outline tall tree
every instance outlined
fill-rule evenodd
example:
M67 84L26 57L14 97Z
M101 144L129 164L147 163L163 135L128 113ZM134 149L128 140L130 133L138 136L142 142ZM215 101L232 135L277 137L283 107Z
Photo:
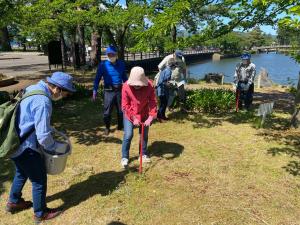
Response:
M2 46L2 50L5 51L11 51L10 38L10 36L8 30L8 26L18 21L19 15L20 17L19 9L23 2L22 0L0 0L0 35Z

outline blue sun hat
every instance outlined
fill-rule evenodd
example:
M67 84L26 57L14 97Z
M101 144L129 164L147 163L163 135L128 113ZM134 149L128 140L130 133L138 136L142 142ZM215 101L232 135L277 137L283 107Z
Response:
M245 53L241 55L241 59L243 60L247 60L251 59L251 54L247 53Z
M183 55L183 54L181 50L177 50L176 49L175 54L177 57L182 57Z
M73 84L73 77L66 73L62 72L54 72L51 77L47 77L47 81L52 84L59 87L60 88L66 90L70 92L76 92L76 90Z
M115 54L117 54L117 50L116 47L111 45L112 46L107 47L106 51L106 55L111 54L117 55Z

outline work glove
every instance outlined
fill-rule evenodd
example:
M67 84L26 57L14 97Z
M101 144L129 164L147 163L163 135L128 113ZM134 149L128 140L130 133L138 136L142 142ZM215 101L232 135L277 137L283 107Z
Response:
M97 93L98 92L94 90L93 92L92 99L94 102L96 99Z
M244 90L245 89L245 85L246 84L242 83L240 85L241 90Z
M151 116L150 115L144 123L145 126L150 126L153 120L153 117Z
M133 120L133 125L135 126L139 126L140 124L139 120L138 119L134 117Z
M244 84L244 88L243 89L244 91L248 91L250 85L248 84Z

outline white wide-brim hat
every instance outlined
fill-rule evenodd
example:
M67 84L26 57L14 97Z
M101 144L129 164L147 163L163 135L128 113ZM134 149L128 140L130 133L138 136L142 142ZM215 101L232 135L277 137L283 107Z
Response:
M128 81L127 80L128 85L133 86L148 86L148 80L146 76L145 75L144 69L141 67L135 66L137 67L133 67L131 70Z

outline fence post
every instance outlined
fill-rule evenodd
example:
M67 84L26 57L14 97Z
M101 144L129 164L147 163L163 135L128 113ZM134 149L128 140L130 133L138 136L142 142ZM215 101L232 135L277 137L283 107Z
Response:
M258 76L257 86L258 90L261 86L261 72Z
M143 53L141 51L140 56L141 61L143 58Z

